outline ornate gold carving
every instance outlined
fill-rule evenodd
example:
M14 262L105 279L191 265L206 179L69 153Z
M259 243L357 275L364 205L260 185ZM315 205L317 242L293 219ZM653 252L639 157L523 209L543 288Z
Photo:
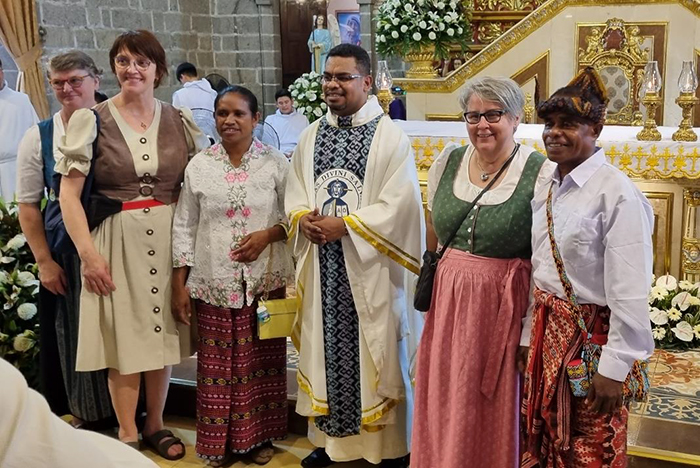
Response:
M682 254L681 277L684 279L692 278L694 280L696 275L700 275L700 239L694 238L683 238L682 245Z
M420 51L406 53L405 60L411 64L411 68L406 73L407 78L422 78L420 79L435 78L438 76L437 70L433 66L433 62L435 58L435 47L421 46Z
M661 135L657 128L656 117L656 112L661 100L658 93L646 92L645 96L641 99L646 109L647 114L646 119L644 122L644 127L637 135L637 139L643 141L661 141Z
M683 192L684 198L684 202L690 207L696 207L700 206L700 190L694 189L690 189L686 188Z
M597 70L608 88L610 100L605 123L614 125L619 124L630 125L635 119L635 113L637 109L636 97L642 80L643 68L649 58L649 48L641 49L643 39L640 35L640 29L636 24L629 25L619 18L610 18L603 27L593 27L586 38L586 49L579 48L577 69L590 66Z
M535 106L530 104L533 98L532 93L525 93L525 105L523 109L523 123L533 123L534 121Z
M601 0L549 0L540 6L498 39L490 44L471 60L460 67L444 78L432 80L404 79L396 79L395 84L410 92L435 93L450 93L459 88L466 80L475 75L504 54L567 7L584 6L601 6ZM678 4L690 11L695 17L700 17L700 2L693 0L606 0L604 5L656 5L662 2L668 4Z
M693 130L692 125L692 112L694 107L700 100L691 93L681 93L679 97L674 101L682 108L682 120L677 131L673 133L672 140L677 141L689 141L687 142L697 141L697 136Z
M579 60L581 65L592 63L598 56L608 54L616 55L621 54L629 57L632 62L641 62L646 63L649 59L649 48L642 49L641 46L643 39L640 35L639 27L635 25L626 25L622 19L616 18L612 18L606 22L606 29L593 28L590 34L586 39L587 46L586 50L579 49Z
M609 162L631 178L661 180L677 179L700 180L700 150L696 144L685 145L681 143L660 149L657 144L641 144L633 146L627 143L620 145L612 144L603 146ZM463 145L468 143L467 138L453 137L436 138L426 137L410 137L415 154L416 164L419 170L427 170L433 162L433 156L437 155L448 142L453 142ZM526 139L519 142L532 147L544 154L544 149L540 141ZM697 197L700 205L700 190Z
M388 89L383 89L378 91L377 98L385 114L389 114L389 107L391 103L394 99L392 92Z

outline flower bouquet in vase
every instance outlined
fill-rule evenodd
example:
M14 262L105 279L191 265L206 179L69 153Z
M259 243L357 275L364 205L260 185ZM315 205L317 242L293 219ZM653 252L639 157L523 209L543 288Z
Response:
M291 84L288 89L292 96L295 103L296 110L307 117L310 123L313 122L324 115L327 109L327 105L323 100L323 93L321 83L321 75L313 71L309 73L305 73Z
M678 281L671 275L660 276L654 283L649 296L649 312L652 328L652 333L657 347L665 349L688 349L700 347L700 283L693 283L684 280Z
M387 56L399 56L411 63L411 67L406 73L406 78L434 78L439 75L433 65L434 60L449 59L449 49L457 45L464 51L471 36L469 24L469 12L461 0L385 0L378 9L375 41L378 53Z

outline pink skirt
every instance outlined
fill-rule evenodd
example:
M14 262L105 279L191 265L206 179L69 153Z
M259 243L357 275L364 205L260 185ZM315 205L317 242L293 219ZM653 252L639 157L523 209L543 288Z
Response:
M411 468L462 468L466 466L484 468L512 468L518 466L519 454L518 410L520 381L515 361L520 339L521 321L526 313L528 302L531 266L529 261L520 259L503 259L480 257L454 249L448 249L437 269L433 299L419 347L416 378L414 423L411 454Z

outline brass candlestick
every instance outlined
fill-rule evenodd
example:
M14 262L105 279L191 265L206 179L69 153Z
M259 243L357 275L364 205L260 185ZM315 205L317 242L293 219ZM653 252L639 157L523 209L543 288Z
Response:
M529 124L534 123L533 117L535 113L535 109L534 105L531 105L530 102L532 99L532 93L525 93L525 105L523 108L523 119L524 123Z
M392 92L388 89L380 89L377 95L377 98L385 114L389 114L389 107L391 103L394 99Z
M672 140L677 141L697 141L697 134L693 131L691 122L692 108L700 101L692 92L681 92L679 97L675 101L682 109L682 118L678 130L672 134Z
M661 99L657 92L653 92L647 91L642 100L647 112L646 119L644 122L644 127L637 135L637 139L641 141L661 141L661 135L657 128L656 117L656 111L661 101Z

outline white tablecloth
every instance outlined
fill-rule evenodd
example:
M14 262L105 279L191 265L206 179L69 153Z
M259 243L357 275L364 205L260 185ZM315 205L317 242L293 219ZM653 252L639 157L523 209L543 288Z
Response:
M677 128L671 127L659 127L662 137L661 142L637 141L636 136L642 127L616 126L605 126L597 145L604 148L609 161L631 177L651 179L668 179L673 178L700 179L700 142L675 142L670 137ZM411 121L397 121L396 122L410 138L415 152L416 162L419 170L426 170L448 142L453 141L463 145L468 143L466 124L461 122ZM517 141L532 147L544 153L544 147L541 137L544 125L536 124L520 124L515 136ZM695 129L697 134L700 129Z

